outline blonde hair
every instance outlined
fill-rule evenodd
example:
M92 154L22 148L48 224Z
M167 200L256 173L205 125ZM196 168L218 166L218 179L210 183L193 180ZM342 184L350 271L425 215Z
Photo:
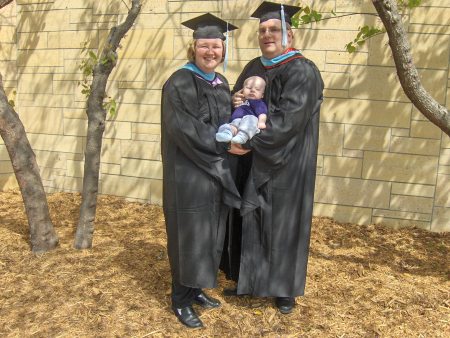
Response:
M195 38L188 43L187 54L187 58L189 62L195 63L195 49L197 41ZM222 40L223 51L222 56L221 63L222 61L223 63L226 50L225 42Z

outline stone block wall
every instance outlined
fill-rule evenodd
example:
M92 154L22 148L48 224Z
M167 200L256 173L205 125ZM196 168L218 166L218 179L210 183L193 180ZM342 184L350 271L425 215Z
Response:
M314 214L332 217L339 221L363 224L384 223L395 227L414 225L434 231L450 231L450 139L416 110L404 94L398 80L386 36L382 35L370 40L359 52L349 55L343 46L355 37L359 26L377 23L376 16L359 14L341 17L302 27L295 32L295 45L317 64L325 81L325 99L322 107L318 167ZM37 157L46 191L80 191L82 186L83 160L86 132L85 100L77 83L83 79L78 67L82 59L82 44L87 42L89 47L96 51L104 42L110 28L123 20L127 12L126 1L62 0L18 0L0 11L0 68L8 95L14 96L16 108L24 123ZM168 76L186 61L186 46L193 32L181 26L181 22L208 11L231 22L241 28L231 34L229 49L230 60L225 74L231 84L235 82L244 65L259 54L256 36L257 20L248 17L260 2L245 0L190 1L146 0L133 28L122 43L118 64L110 78L108 94L118 102L118 116L107 121L101 161L100 192L161 205L160 109L161 87ZM404 17L415 61L425 88L442 104L450 107L450 4L448 0L424 0L422 5ZM351 13L376 13L369 0L314 0L314 7L325 12L334 11L338 16ZM8 189L15 184L6 148L0 143L0 189ZM301 1L284 1L288 4L299 4Z
M14 2L1 9L0 10L0 73L2 77L3 84L6 94L10 100L16 101L16 95L18 83L17 80L17 71L16 60L17 56L16 43L16 7ZM6 189L13 188L17 186L9 156L4 145L3 139L0 136L0 189Z

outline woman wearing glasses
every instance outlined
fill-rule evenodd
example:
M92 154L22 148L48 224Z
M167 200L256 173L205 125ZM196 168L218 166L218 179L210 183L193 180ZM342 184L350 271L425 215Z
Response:
M162 160L163 164L163 206L167 235L167 246L172 278L172 291L171 295L172 309L179 321L187 327L194 328L204 326L193 307L194 304L204 308L214 308L220 306L220 302L208 296L202 289L215 287L217 283L217 275L225 233L226 221L231 207L240 208L240 197L231 175L227 146L214 140L217 128L229 119L231 108L230 91L227 80L215 70L223 60L225 52L223 32L238 28L208 13L182 23L193 31L193 40L188 49L188 63L172 74L163 87L161 111Z

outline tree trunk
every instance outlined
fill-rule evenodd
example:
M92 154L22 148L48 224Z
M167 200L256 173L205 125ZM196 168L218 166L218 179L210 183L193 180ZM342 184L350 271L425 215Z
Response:
M14 0L0 0L0 9L4 7L13 1Z
M31 247L33 252L46 252L56 247L58 243L58 238L54 230L50 217L46 196L35 157L34 153L27 138L24 127L18 115L9 103L3 87L2 78L0 73L0 134L3 139L10 157L15 175L19 185L24 203L29 226L31 242Z
M417 109L428 119L445 133L450 136L450 111L438 103L422 86L417 70L413 64L410 45L407 39L407 35L404 29L397 7L396 0L372 0L373 4L381 19L389 37L389 44L392 51L399 79L402 87L405 93Z
M126 20L120 25L112 28L108 36L106 45L102 52L98 62L94 68L91 89L87 104L88 125L87 142L85 152L85 160L82 199L82 203L80 209L80 215L75 236L74 247L78 249L92 248L92 243L97 202L101 150L103 133L105 128L106 112L103 105L108 78L117 62L117 56L116 51L119 46L120 41L132 26L141 8L140 0L132 0L132 6L128 13Z

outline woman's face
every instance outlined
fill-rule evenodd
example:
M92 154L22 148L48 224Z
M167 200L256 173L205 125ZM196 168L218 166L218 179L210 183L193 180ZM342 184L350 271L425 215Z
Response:
M223 55L223 43L221 39L217 38L218 39L198 39L195 44L194 51L195 49L195 62L196 66L206 73L214 72L215 68L221 63Z

